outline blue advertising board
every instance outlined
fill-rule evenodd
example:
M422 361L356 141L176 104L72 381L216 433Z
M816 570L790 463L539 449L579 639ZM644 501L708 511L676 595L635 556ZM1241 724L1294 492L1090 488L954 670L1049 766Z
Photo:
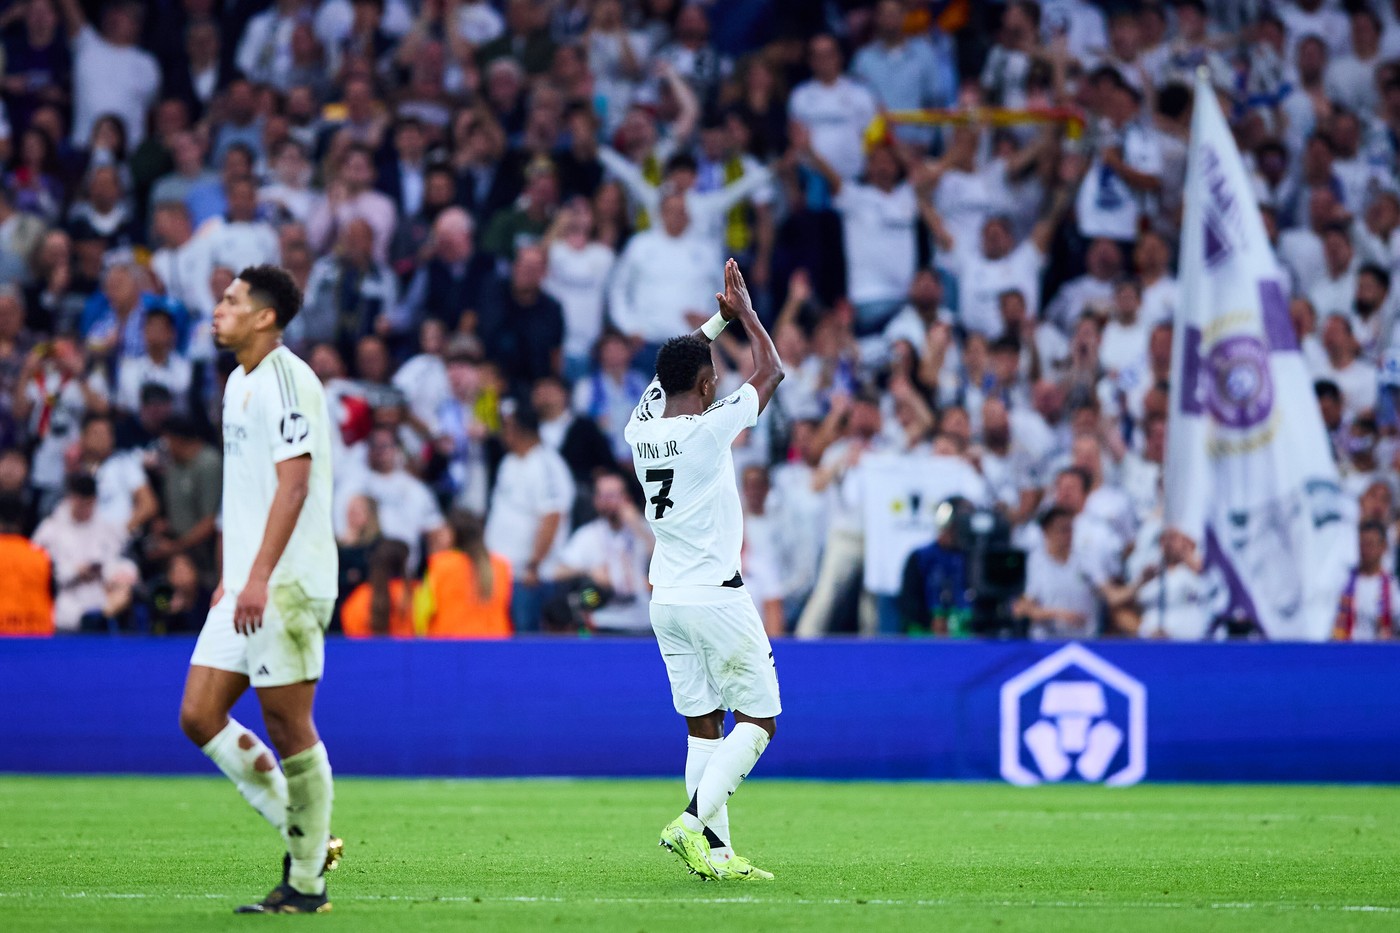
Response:
M1400 782L1400 646L1251 644L1193 645L1117 642L1079 644L832 640L774 645L785 710L760 772L771 777L1006 780L1016 783L1178 781ZM654 643L646 641L520 639L506 642L328 642L326 679L318 696L317 721L340 774L474 776L671 776L681 772L685 754L684 725L670 707L666 677ZM177 705L193 641L176 639L0 640L0 772L208 773L208 761L178 732ZM260 725L255 703L245 697L234 714L248 726Z

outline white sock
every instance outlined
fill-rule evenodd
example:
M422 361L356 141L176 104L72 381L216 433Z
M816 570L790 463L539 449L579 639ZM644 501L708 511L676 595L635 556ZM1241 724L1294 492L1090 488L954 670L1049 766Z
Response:
M706 767L712 756L722 743L722 739L705 739L689 735L685 772L685 780L687 801L695 795ZM732 842L730 838L727 804L706 828L714 838L710 838L712 859L718 861L727 861L732 855ZM720 844L716 845L716 838Z
M333 795L332 773L324 743L319 743L284 760L288 798L285 835L291 859L289 884L303 894L321 894L325 889L324 871Z
M751 722L739 722L713 753L705 769L694 798L695 806L693 814L702 824L711 825L741 782L749 773L769 743L768 732Z
M285 823L287 800L287 781L272 752L257 736L231 717L227 725L203 747L203 751L235 785L244 798L275 828L281 831Z

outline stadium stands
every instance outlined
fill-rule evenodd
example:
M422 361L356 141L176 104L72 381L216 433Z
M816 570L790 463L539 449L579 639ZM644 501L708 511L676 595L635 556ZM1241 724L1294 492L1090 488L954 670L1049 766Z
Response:
M29 539L48 553L56 588L52 611L31 588L0 586L0 634L45 634L50 610L58 632L180 634L198 630L216 582L221 385L235 364L212 343L209 319L218 296L243 266L273 261L292 271L307 302L286 338L323 380L333 420L343 600L363 584L410 592L444 550L469 554L437 567L495 566L496 599L440 569L430 586L475 600L450 626L370 611L356 634L499 635L507 590L515 632L644 634L646 528L611 490L616 473L636 497L622 430L661 341L709 316L726 256L738 258L790 374L769 410L736 447L747 516L743 576L772 634L1257 639L1258 625L1216 612L1194 543L1162 528L1162 481L1192 81L1206 67L1242 150L1290 293L1289 311L1361 540L1361 561L1338 598L1336 638L1389 639L1400 611L1396 572L1400 470L1400 298L1390 281L1400 256L1400 21L1392 3L862 0L238 0L228 3L23 0L0 12L4 58L0 154L0 554ZM562 479L549 491L502 481L503 418L529 410L540 431L535 468ZM724 393L747 377L748 351L733 327L716 343ZM409 546L400 574L369 573L382 539ZM535 527L559 514L564 529L543 561L529 552Z

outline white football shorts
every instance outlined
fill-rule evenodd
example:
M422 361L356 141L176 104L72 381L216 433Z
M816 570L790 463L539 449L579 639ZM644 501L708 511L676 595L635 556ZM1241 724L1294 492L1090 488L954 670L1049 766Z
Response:
M659 587L652 595L650 610L652 624L670 681L676 711L686 717L704 716L718 709L738 711L755 718L776 717L781 711L779 687L771 646L754 603L745 589L710 586Z
M190 663L246 675L254 688L271 687L318 680L322 677L324 664L324 635L332 616L334 600L308 598L298 582L271 586L261 626L255 633L245 636L235 631L233 622L237 593L228 592L211 608L197 641Z

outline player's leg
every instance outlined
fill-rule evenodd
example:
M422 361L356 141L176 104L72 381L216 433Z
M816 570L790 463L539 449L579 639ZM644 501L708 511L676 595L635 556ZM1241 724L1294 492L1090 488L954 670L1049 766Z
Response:
M726 809L729 799L752 770L776 731L776 717L781 711L778 683L771 649L756 608L743 590L709 609L709 617L693 629L703 641L703 652L709 663L709 674L726 707L734 710L735 726L713 751L686 814L689 819L711 827ZM742 860L740 878L772 878L769 873L754 869ZM721 878L731 877L733 873L721 872Z
M776 717L754 717L735 710L735 727L712 751L686 812L704 827L713 827L718 816L726 807L729 798L747 776L765 750L776 730Z
M257 736L229 715L234 704L248 687L245 639L233 629L233 596L227 596L211 609L194 651L180 708L180 723L182 730L234 784L245 799L274 827L281 831L286 813L286 782L271 752Z
M707 715L686 718L688 730L687 754L685 768L685 783L687 800L693 800L706 767L713 753L721 744L726 711L718 709ZM722 807L715 819L702 830L711 848L711 859L717 866L732 857L727 807Z
M689 734L686 770L686 789L688 797L695 792L691 781L697 783L710 754L720 741L724 713L718 697L711 687L699 651L686 635L683 616L690 607L665 605L654 602L650 606L653 627L671 686L674 707L687 721ZM660 843L678 856L689 870L707 879L718 878L718 873L710 857L710 844L704 834L704 826L687 825L683 816L675 819L662 830Z
M248 637L248 662L270 740L280 756L287 783L287 802L283 833L289 854L284 881L262 902L239 911L260 912L321 912L329 909L324 878L333 795L332 774L328 756L313 722L315 690L324 668L324 628L331 614L332 601L308 599L296 584L273 588L260 630Z
M269 737L281 757L287 783L287 813L284 834L291 859L287 882L300 893L319 895L325 891L324 872L333 796L333 779L327 752L316 730L312 716L316 682L309 681L257 689Z

